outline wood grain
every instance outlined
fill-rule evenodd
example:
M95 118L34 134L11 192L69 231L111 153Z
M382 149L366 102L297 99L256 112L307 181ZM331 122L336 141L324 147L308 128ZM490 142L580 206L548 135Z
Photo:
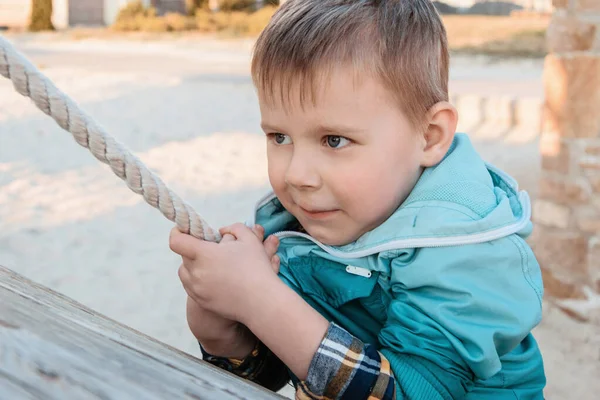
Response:
M41 399L212 399L282 399L279 396L203 362L197 358L173 348L97 313L70 299L0 266L0 400Z

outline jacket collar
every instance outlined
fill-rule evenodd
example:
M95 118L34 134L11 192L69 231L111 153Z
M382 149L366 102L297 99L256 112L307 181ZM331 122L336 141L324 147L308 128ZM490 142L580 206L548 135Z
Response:
M434 167L425 170L409 196L397 210L382 224L362 236L354 242L341 246L330 246L320 243L308 235L296 231L297 220L285 210L272 191L257 203L252 224L257 223L263 225L267 234L274 234L281 238L288 237L300 237L312 242L334 256L345 258L356 258L386 251L414 248L464 245L487 242L517 233L527 237L531 231L531 207L529 197L526 192L520 192L515 180L497 168L484 162L475 150L466 134L457 134L444 160Z

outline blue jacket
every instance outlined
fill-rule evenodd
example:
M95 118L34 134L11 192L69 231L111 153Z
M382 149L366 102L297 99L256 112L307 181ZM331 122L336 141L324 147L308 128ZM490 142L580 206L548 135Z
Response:
M375 344L390 362L397 381L397 391L412 399L543 399L545 376L541 354L530 331L541 321L543 288L540 269L535 257L525 240L532 230L530 201L526 192L519 192L515 181L501 171L485 163L476 152L466 135L457 134L448 154L439 165L425 170L410 195L388 220L352 243L342 246L327 246L291 228L296 222L272 193L258 203L254 221L264 226L267 234L276 234L280 239L281 279L331 322L337 323L364 342Z

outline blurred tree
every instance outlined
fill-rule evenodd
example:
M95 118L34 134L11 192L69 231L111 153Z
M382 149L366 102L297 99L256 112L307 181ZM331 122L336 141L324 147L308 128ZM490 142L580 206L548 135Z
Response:
M195 15L196 10L201 9L208 9L209 5L209 0L185 0L186 11L188 15Z
M252 11L263 7L268 5L277 6L284 1L278 0L206 0L208 7L211 11L224 11L228 12L235 11ZM187 0L192 1L194 0Z
M231 12L234 11L251 11L255 9L256 5L256 0L219 0L218 3L219 11Z
M48 30L54 30L54 27L52 23L52 0L32 0L31 14L30 19L29 26L29 30L34 32Z
M220 4L219 0L208 0L209 9L213 12L215 12L219 11L220 6L219 2Z

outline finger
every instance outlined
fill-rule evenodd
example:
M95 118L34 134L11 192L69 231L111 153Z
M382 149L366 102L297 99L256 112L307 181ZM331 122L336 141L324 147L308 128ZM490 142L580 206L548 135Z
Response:
M226 227L222 227L219 229L219 233L223 236L225 236L225 232L231 227L229 226L224 226ZM227 241L231 241L231 236L234 236L232 235L228 235L230 236ZM235 240L235 237L232 238Z
M202 306L202 294L199 290L198 281L198 277L194 275L194 274L184 263L179 267L178 274L179 278L185 291L189 297L193 299L200 306Z
M182 233L178 228L177 225L170 230L169 236L169 240L172 236Z
M222 238L221 242L228 242L235 241L236 239L233 235L229 234L226 234L222 236Z
M200 240L193 237L189 235L182 233L176 228L171 230L169 238L169 245L171 250L176 253L183 257L193 260L195 260L198 249L198 243Z
M253 226L252 230L253 232L257 237L260 241L263 241L265 232L264 228L260 225L257 224Z
M264 245L265 250L269 259L271 259L276 253L278 249L279 243L279 239L275 236L271 235L265 240Z
M185 282L189 282L190 273L189 272L186 268L184 264L181 264L178 269L178 275L182 284Z
M178 271L178 275L184 289L188 295L189 296L195 301L195 296L192 291L191 288L191 274L183 264L179 267Z
M235 224L221 229L221 235L229 234L233 235L238 240L252 240L256 238L256 236L250 228L245 225L240 223Z
M279 256L275 255L271 258L271 266L273 270L276 274L278 274L280 270L280 260Z

